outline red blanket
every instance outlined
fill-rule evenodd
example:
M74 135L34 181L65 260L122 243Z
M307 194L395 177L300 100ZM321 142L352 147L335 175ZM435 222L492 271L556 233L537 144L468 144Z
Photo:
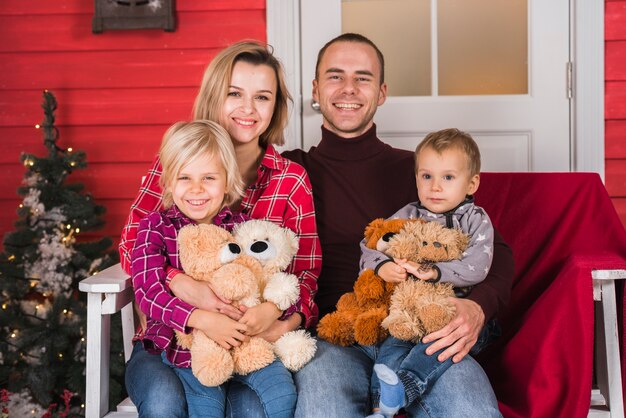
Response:
M516 274L509 307L501 316L503 335L478 358L491 380L504 417L586 417L589 409L593 364L594 315L591 269L626 269L626 233L615 211L599 176L591 173L483 173L476 199L478 205L483 206L514 253ZM617 302L623 306L623 291L621 283ZM625 363L622 358L623 377Z

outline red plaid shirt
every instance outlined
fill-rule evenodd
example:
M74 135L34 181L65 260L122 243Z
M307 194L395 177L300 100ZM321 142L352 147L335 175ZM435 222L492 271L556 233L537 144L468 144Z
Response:
M321 246L317 232L311 184L305 169L300 165L280 156L272 146L268 145L266 152L257 171L257 181L248 187L241 205L242 212L254 219L265 219L292 230L296 233L299 239L299 250L287 271L298 277L300 284L300 297L296 304L285 313L284 317L296 312L302 313L304 320L303 326L310 327L316 324L318 317L318 309L314 301L314 297L317 291L317 278L321 270ZM123 230L119 248L122 267L125 271L130 272L130 257L136 238L139 221L149 213L160 209L162 202L161 189L159 185L159 179L161 175L161 165L157 156L142 185L138 196L132 206L126 225ZM179 271L174 269L168 272L169 280Z

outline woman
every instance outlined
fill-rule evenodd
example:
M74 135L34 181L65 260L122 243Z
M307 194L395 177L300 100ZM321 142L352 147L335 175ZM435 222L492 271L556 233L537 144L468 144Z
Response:
M279 312L272 303L263 303L242 313L214 294L208 285L196 281L175 269L168 269L169 287L175 296L200 309L223 313L246 324L253 334L273 342L285 333L300 326L306 327L316 322L317 308L313 300L317 287L316 281L321 268L321 252L316 228L311 186L305 170L299 165L280 156L273 146L284 143L283 133L288 117L288 103L291 99L285 85L282 67L266 46L256 42L239 42L221 51L207 67L194 106L194 119L208 119L220 123L230 134L235 150L238 167L246 186L244 198L230 207L256 219L266 219L293 230L299 237L299 250L288 271L298 276L300 284L300 300L287 312ZM171 417L186 416L185 394L178 378L149 347L141 344L141 329L126 371L126 387L141 416L152 417ZM161 172L160 162L157 157L147 176L133 205L120 242L121 266L129 273L130 267L129 260L137 233L138 223L148 212L160 209L162 196L158 184Z

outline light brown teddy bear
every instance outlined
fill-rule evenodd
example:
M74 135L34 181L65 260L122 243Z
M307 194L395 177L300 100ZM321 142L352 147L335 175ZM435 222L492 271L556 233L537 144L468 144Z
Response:
M387 329L391 335L401 340L417 342L425 335L438 330L448 324L455 314L455 308L449 301L449 297L454 296L453 285L446 283L432 283L416 279L409 279L397 285L391 299L388 316L382 321L382 326ZM450 229L437 222L409 223L397 234L390 239L386 254L395 258L403 258L416 263L422 268L429 268L433 263L461 259L464 251L469 243L469 237L458 229Z
M265 300L275 303L280 310L285 310L295 302L299 294L297 279L292 275L284 275L279 278L269 277L262 263L239 244L231 233L214 225L187 225L179 231L178 240L181 263L185 273L197 280L209 282L213 291L225 298L231 300L234 306L244 305L248 307L254 306ZM249 341L229 350L224 349L200 331L194 330L189 334L177 333L178 343L191 351L191 370L201 383L207 386L217 386L229 379L233 373L246 374L266 366L275 360L274 345L261 338L251 337ZM296 240L294 255L297 248L297 238L286 235L279 236ZM259 249L268 243L257 243L252 249Z
M387 330L380 325L383 319L387 317L390 300L395 285L384 281L370 269L361 272L353 287L354 291L342 295L336 305L336 310L324 316L319 322L317 329L319 337L331 343L343 346L348 346L357 343L364 345L372 345L386 338L388 334ZM391 239L397 233L408 223L422 223L415 220L397 219L387 220L380 218L374 220L368 224L365 230L365 239L367 248L376 249L382 252L386 252Z

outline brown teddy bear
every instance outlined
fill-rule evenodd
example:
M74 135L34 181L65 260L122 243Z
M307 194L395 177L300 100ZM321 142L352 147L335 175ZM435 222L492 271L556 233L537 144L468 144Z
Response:
M409 279L397 285L392 295L388 315L382 322L382 326L387 329L391 335L401 340L417 342L425 335L440 329L449 323L455 313L455 308L449 301L449 297L454 296L452 285L448 283L432 283L417 279L413 280ZM386 254L395 258L403 258L416 263L422 268L430 268L434 263L453 260L462 258L463 253L469 242L469 237L458 229L450 229L437 222L409 223L397 234L390 239Z
M364 345L371 345L386 338L388 334L386 329L381 327L381 322L387 317L390 300L395 285L384 281L370 269L361 272L353 287L354 291L342 295L336 305L336 310L324 316L319 322L317 329L319 337L334 344L348 346L357 343ZM421 223L416 220L396 219L387 220L380 218L374 220L367 225L364 233L366 247L383 252L386 251L393 236L399 232L407 223Z

